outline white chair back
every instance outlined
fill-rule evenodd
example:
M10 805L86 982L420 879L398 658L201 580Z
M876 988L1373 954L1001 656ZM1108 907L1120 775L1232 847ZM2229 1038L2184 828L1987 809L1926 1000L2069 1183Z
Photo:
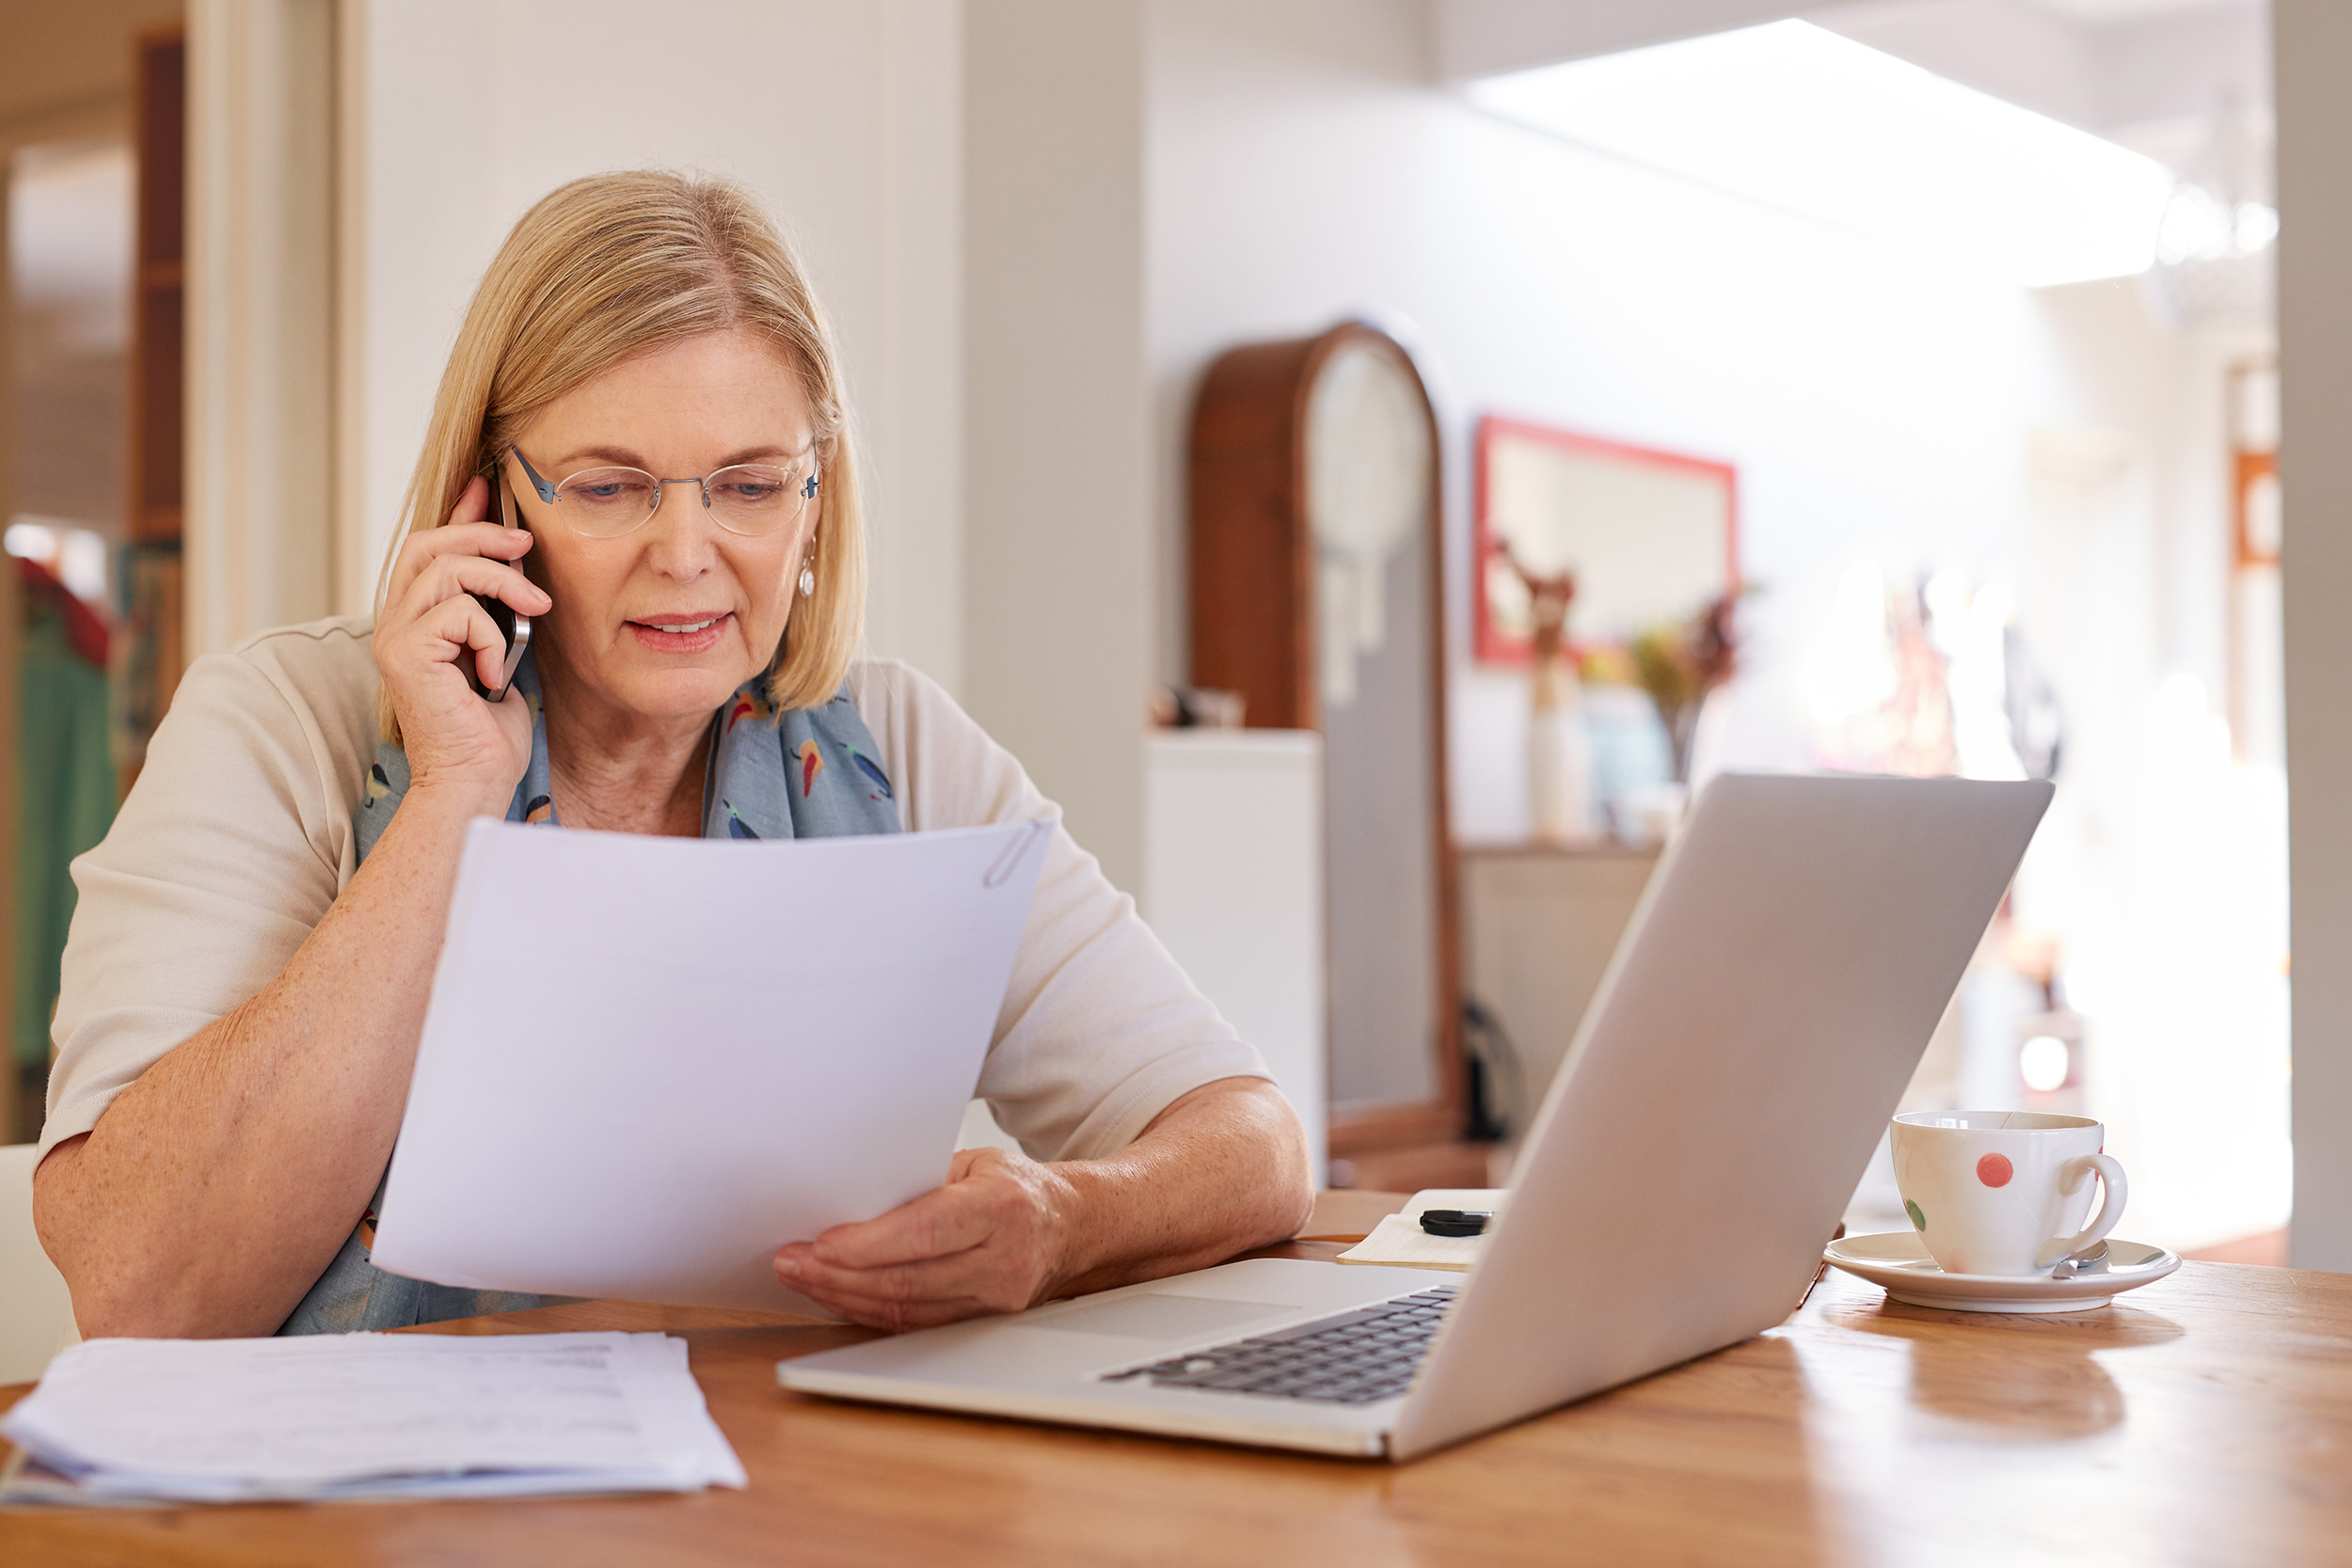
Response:
M38 1379L53 1355L78 1340L67 1284L40 1244L33 1223L32 1186L38 1145L0 1146L0 1386Z

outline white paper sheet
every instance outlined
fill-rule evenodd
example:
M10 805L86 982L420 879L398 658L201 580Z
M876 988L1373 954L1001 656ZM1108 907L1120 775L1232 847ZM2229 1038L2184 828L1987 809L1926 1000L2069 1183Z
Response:
M662 1335L606 1332L493 1337L372 1334L204 1341L124 1339L89 1340L56 1356L35 1391L0 1420L0 1431L37 1457L40 1467L13 1476L6 1500L70 1502L472 1496L744 1486L747 1478L689 1373L685 1341Z
M381 1269L446 1285L817 1313L772 1275L778 1246L894 1208L942 1181L1000 1010L1051 825L1043 820L950 832L751 843L557 831L481 820L469 832L372 1259Z

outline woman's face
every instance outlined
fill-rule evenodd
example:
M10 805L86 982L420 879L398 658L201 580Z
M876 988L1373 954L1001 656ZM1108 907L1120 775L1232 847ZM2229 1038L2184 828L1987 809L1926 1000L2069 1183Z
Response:
M692 484L665 484L656 515L631 532L610 538L585 536L560 521L510 456L500 473L537 541L526 563L555 605L533 637L534 647L587 693L620 710L664 719L708 713L769 662L783 634L819 507L810 500L793 522L770 533L748 537L721 528ZM550 404L524 428L515 445L539 473L554 484L583 469L620 465L667 479L701 477L734 464L787 465L810 447L811 420L798 377L782 353L752 331L710 333L627 361Z

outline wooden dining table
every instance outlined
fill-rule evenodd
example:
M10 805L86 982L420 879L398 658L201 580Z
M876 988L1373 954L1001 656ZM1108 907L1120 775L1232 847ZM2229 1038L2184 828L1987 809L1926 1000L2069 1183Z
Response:
M426 1326L421 1332L496 1335L589 1329L660 1330L682 1337L712 1413L750 1475L745 1490L591 1498L90 1511L0 1510L0 1565L256 1564L1612 1564L2092 1565L2352 1563L2352 1275L2194 1261L2099 1310L2045 1318L1953 1313L1891 1303L1878 1288L1830 1270L1785 1323L1746 1342L1402 1466L825 1401L779 1389L775 1362L865 1338L868 1331L757 1313L597 1301ZM1350 1234L1399 1199L1341 1194L1317 1209L1323 1236ZM1341 1242L1305 1239L1266 1254L1329 1259Z

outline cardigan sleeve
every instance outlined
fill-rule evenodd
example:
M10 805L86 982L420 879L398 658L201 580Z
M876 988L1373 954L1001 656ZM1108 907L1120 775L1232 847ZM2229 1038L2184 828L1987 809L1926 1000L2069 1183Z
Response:
M77 898L63 958L52 1039L56 1048L40 1152L92 1129L114 1098L170 1050L250 998L275 977L326 913L349 874L348 802L325 736L351 727L339 709L364 705L328 689L367 679L364 639L343 622L271 633L234 651L200 657L184 673L135 785L104 839L72 863ZM335 640L335 648L293 644L293 661L278 658L269 640Z

